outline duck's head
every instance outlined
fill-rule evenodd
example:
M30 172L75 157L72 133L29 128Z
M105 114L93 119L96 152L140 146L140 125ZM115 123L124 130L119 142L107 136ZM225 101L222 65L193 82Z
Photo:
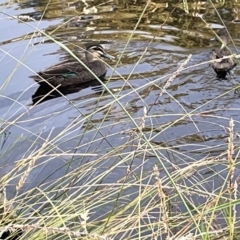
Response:
M110 59L114 59L114 57L106 53L104 49L101 45L95 44L97 45L91 45L87 47L86 52L86 58L88 62L92 62L98 60L99 60L100 57L108 58Z
M221 49L222 49L228 45L230 41L230 37L228 31L224 28L222 29L220 29L217 33L217 35L221 38L222 44Z

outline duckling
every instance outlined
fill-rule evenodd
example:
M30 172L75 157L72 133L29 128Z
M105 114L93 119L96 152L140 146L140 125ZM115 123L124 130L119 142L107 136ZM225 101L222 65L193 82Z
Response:
M36 73L39 75L33 75L29 77L33 78L39 84L45 83L44 79L51 84L56 87L60 85L62 87L66 87L72 85L76 85L82 83L88 82L95 79L95 78L83 65L74 59L72 60L67 60L58 64L51 66L44 71ZM87 67L97 76L100 78L104 78L107 71L104 62L99 59L101 57L109 58L110 59L114 59L114 57L106 53L101 45L94 44L96 45L91 45L87 47L85 55Z
M226 29L220 29L217 34L221 38L222 42L222 45L220 49L213 50L210 56L210 60L215 60L219 59L218 61L215 61L211 63L212 68L213 68L216 73L218 78L221 79L226 79L226 75L229 74L230 74L230 72L237 64L234 58L233 57L225 59L220 59L224 57L231 55L231 53L226 47L227 45L230 41L230 37Z

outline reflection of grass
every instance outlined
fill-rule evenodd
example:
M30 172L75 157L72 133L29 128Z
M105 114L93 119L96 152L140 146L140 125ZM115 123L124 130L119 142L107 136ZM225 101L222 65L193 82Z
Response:
M190 112L168 92L168 88L179 73L185 69L191 54L185 62L173 73L160 79L167 79L162 87L158 85L160 78L134 89L128 81L124 81L123 85L118 94L113 93L107 84L102 83L112 100L103 105L100 96L95 103L95 109L86 115L81 110L80 104L74 103L64 96L68 103L66 109L43 117L38 121L53 121L54 115L59 115L59 121L64 121L60 115L69 109L77 110L77 117L73 119L59 132L55 134L54 129L45 135L36 126L36 132L31 132L27 129L22 129L30 134L30 138L16 137L16 141L1 152L0 158L6 162L11 156L11 152L19 152L12 167L7 165L3 167L2 188L14 184L16 188L16 194L12 199L3 204L7 206L13 205L18 215L14 222L6 221L7 213L1 219L6 228L14 227L24 229L23 239L159 239L187 239L187 235L205 239L220 239L225 236L234 239L238 224L236 213L239 202L238 198L237 181L234 177L236 169L238 154L234 156L234 121L229 118L229 126L225 128L228 139L225 152L220 146L208 146L202 132L194 118L201 116L224 119L215 112L211 113L200 109L214 100L209 101ZM171 142L168 138L163 142L155 140L158 136L164 136L165 132L177 125L184 120L193 123L196 131L196 136L190 145L190 136L183 136L184 143ZM176 119L163 124L159 122L160 117L166 117L168 113L153 112L153 108L164 94L168 94L170 99L178 103L179 107L184 113L175 113ZM122 100L135 92L142 102L142 116L137 117L128 111L128 107L123 104ZM150 86L160 90L152 106L148 106L140 96L139 91ZM20 125L21 116L31 113L37 106L31 106L13 120L5 119L0 127L0 136L4 136L5 130L13 125ZM35 174L39 176L43 174L42 180L37 186L25 188L30 182L35 180ZM50 38L74 57L73 53L64 45ZM191 147L200 143L195 151L181 150L185 147ZM130 91L123 95L124 85L131 87ZM219 148L219 155L211 156L210 152ZM28 147L24 153L21 152L21 146L27 143ZM222 165L221 173L215 169ZM221 182L220 186L216 187L217 182L215 178ZM118 127L125 120L122 130ZM209 152L208 156L203 156L202 152ZM225 171L225 179L219 180ZM97 117L99 113L104 114L102 118ZM114 108L119 108L118 112L114 112ZM47 171L51 166L51 174ZM44 175L45 170L49 175ZM131 40L131 36L126 46ZM112 117L112 121L107 120Z

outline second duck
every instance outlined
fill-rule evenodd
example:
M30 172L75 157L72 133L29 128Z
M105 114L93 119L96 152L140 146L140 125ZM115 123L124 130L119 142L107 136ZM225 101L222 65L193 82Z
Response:
M217 34L219 34L218 35L222 41L222 45L220 49L213 50L210 56L210 60L217 60L211 63L211 65L216 73L218 78L221 79L226 79L226 75L230 73L230 72L237 64L234 58L232 57L224 59L220 59L222 58L231 55L231 53L226 47L227 45L230 41L230 37L226 29L220 29Z

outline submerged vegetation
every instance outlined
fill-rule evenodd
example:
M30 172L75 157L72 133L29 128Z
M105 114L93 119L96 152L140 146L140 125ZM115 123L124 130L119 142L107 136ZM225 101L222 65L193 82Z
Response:
M205 47L210 54L210 39L216 32L213 26L218 23L228 29L231 34L237 26L238 17L234 9L234 1L197 2L188 0L178 1L125 1L103 3L99 1L55 2L46 1L21 1L16 3L23 8L35 7L35 14L8 14L8 8L12 3L1 3L1 21L15 21L15 27L22 26L33 32L6 40L3 32L1 43L0 68L4 75L10 67L3 63L9 59L16 61L8 76L0 84L1 113L0 118L0 164L1 182L0 190L1 212L1 239L102 239L157 239L180 240L205 239L238 239L239 225L239 132L239 98L233 93L238 87L235 80L237 75L230 75L228 81L217 81L210 65L208 54L199 60L194 55L196 48ZM24 77L37 73L49 57L57 61L51 53L55 50L63 61L70 57L82 64L75 52L92 42L106 45L110 53L119 57L108 69L108 82L97 78L86 85L67 89L60 86L37 87L33 80L28 80L29 87L22 87ZM221 15L226 6L234 12L232 25L226 26ZM206 89L192 88L202 82ZM46 19L51 23L48 27L41 27ZM22 66L28 72L20 76ZM222 92L213 94L219 85ZM23 52L19 53L21 44L25 45ZM213 81L213 88L208 92L209 84ZM189 72L194 70L195 80ZM64 22L58 20L63 14ZM79 28L87 31L79 33ZM158 48L162 43L166 48ZM203 102L198 99L206 97ZM188 90L185 84L191 85ZM189 92L194 92L194 98Z

